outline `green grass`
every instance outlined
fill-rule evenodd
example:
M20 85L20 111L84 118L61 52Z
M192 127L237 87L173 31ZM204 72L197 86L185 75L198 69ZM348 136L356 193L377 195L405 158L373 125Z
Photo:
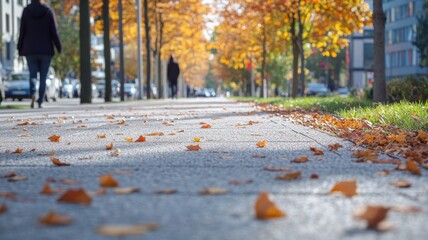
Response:
M0 105L0 110L5 109L24 109L29 108L29 106L23 105Z
M287 109L300 108L307 110L311 110L316 109L326 113L331 113L343 117L350 117L360 119L366 119L371 122L378 125L387 124L410 130L428 130L428 100L424 103L412 103L405 101L399 103L389 104L374 104L370 101L353 98L335 97L327 97L323 98L315 97L309 97L305 98L290 99L286 98L268 98L264 99L258 98L236 98L237 100L244 101L251 101L259 103L268 103L282 106Z

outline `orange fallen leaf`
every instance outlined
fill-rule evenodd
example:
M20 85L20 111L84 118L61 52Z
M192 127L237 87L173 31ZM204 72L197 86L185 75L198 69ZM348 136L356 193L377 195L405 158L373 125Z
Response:
M213 127L209 124L204 124L202 125L201 126L202 129L207 129Z
M411 160L408 160L406 164L406 170L415 175L421 175L421 171L417 165L415 161Z
M367 228L378 230L383 230L382 224L386 218L389 210L391 209L388 207L383 206L379 205L367 205L358 209L354 212L354 218L360 220L365 220L367 223Z
M127 194L140 192L140 189L136 187L126 187L124 188L116 188L112 191L116 194L126 195Z
M211 188L207 188L203 189L198 193L201 195L221 195L225 194L230 190L223 188L218 188L215 187Z
M296 158L291 161L291 162L296 163L304 163L309 161L308 157L306 156L300 156Z
M392 182L391 185L398 188L408 188L412 185L411 184L409 181L405 180L397 180L399 181Z
M286 217L286 214L280 209L278 207L273 201L272 198L268 192L261 192L258 197L255 203L254 207L256 215L257 218L261 220L266 220L275 218L279 218Z
M200 142L201 140L201 139L196 137L192 140L195 142Z
M98 227L98 233L105 236L121 237L125 236L129 236L142 235L150 231L156 230L158 227L158 225L153 223L149 223L151 224L147 224L125 225L105 225Z
M114 177L110 174L108 174L99 177L99 184L103 187L117 187L119 185L117 180L113 178Z
M102 134L104 135L97 135L97 139L105 139L106 138L106 134Z
M139 138L134 142L146 142L146 138L144 136L140 135Z
M313 153L315 155L324 155L324 152L322 150L314 148L315 147L310 147L310 149Z
M51 188L49 183L45 183L42 189L39 193L39 194L48 195L55 194L58 192L56 191Z
M27 180L29 178L26 176L21 175L23 176L16 175L18 176L15 176L11 177L7 180L10 182L14 182Z
M107 194L107 188L104 187L100 189L95 192L95 195L98 196L102 196Z
M13 153L21 154L23 151L23 149L21 148L17 148Z
M117 124L120 125L122 125L126 123L125 119L121 118L123 119L118 120Z
M92 200L91 198L82 187L78 189L69 189L56 201L60 202L71 203L75 204L90 205Z
M69 166L72 164L61 162L58 158L52 157L51 160L54 165L59 166Z
M167 189L160 189L155 191L154 193L157 194L164 194L166 195L173 194L177 193L177 190L175 189L169 188L165 188Z
M133 142L133 138L128 137L123 139L126 141L129 142Z
M295 171L297 172L285 173L287 174L277 176L276 179L281 180L294 180L298 179L301 175L301 172L299 171Z
M356 180L347 180L343 181L340 181L336 183L334 187L330 190L331 193L335 193L338 192L342 194L347 197L351 197L357 195L357 185Z
M258 146L256 147L263 148L266 146L266 140L261 140L263 141L259 141L256 145Z
M71 223L72 222L72 218L68 216L58 214L53 211L50 211L45 215L38 219L40 224L51 225L67 225Z
M0 215L6 212L7 210L7 205L4 203L0 205Z
M198 145L189 145L185 147L189 150L187 151L197 151L201 150L201 147Z
M104 148L107 150L111 150L113 147L113 143L111 143Z
M48 138L51 142L59 142L60 140L60 136L57 135L53 135Z

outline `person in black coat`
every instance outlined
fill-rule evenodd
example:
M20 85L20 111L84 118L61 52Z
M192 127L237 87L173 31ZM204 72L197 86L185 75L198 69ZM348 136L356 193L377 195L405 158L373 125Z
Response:
M169 62L167 68L167 76L169 85L171 89L172 94L172 98L177 97L177 89L178 77L180 73L179 65L175 62L172 56L170 56Z
M31 0L30 4L24 8L21 19L19 39L18 41L17 48L20 56L25 56L27 61L28 67L30 74L30 82L31 106L33 109L35 98L35 84L37 80L37 76L39 73L39 95L37 100L39 108L41 109L46 89L46 80L52 58L54 55L54 44L59 54L62 48L57 29L57 26L54 12L45 4L41 2L44 0Z

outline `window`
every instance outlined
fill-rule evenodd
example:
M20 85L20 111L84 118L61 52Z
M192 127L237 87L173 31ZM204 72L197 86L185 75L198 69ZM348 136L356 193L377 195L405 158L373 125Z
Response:
M12 49L10 49L11 45L10 42L7 42L6 45L6 59L9 60L11 59L11 54L10 50Z
M373 68L374 59L373 44L374 43L364 43L364 67L367 69Z
M409 66L413 66L413 49L409 49L407 52L408 56L407 55L408 59L408 64Z
M10 18L9 14L6 14L6 32L10 32Z
M364 30L364 36L371 37L375 36L374 35L374 30L366 30L368 29Z

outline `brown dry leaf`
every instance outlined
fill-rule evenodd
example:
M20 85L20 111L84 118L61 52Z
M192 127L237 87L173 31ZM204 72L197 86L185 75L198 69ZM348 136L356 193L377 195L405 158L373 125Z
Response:
M200 142L202 140L199 138L195 137L193 140L193 142Z
M99 177L99 184L103 187L117 187L119 184L117 180L113 178L114 177L110 174L108 174Z
M121 118L123 119L118 120L117 124L120 125L122 125L126 123L125 119Z
M0 192L0 198L4 198L12 200L16 199L16 195L12 192Z
M59 166L69 166L72 164L61 162L58 158L52 157L51 160L54 165Z
M67 179L60 179L59 182L66 185L71 185L80 184L81 182L77 180Z
M319 175L317 174L311 174L310 177L310 179L319 179Z
M318 149L317 149L314 147L310 147L310 149L313 153L315 155L324 155L324 152L322 150Z
M140 189L136 187L126 187L124 188L116 188L112 191L116 194L126 195L127 194L140 192Z
M229 184L234 185L238 185L249 184L253 182L253 180L251 179L232 179L234 180L230 180L229 183Z
M392 182L391 185L398 188L409 188L411 186L411 182L410 182L407 180L397 180L399 181Z
M50 211L45 215L38 219L40 224L51 225L67 225L71 223L72 222L72 218L68 216L58 214L53 211Z
M59 142L60 140L60 136L57 135L53 135L48 138L51 142Z
M279 218L286 217L286 214L280 209L278 207L273 201L272 198L268 192L261 192L258 197L255 203L254 207L256 215L257 218L261 220L266 220L275 218Z
M410 160L407 161L406 166L406 170L415 175L421 175L421 171L417 165L416 162L410 159Z
M380 224L386 219L388 212L391 208L379 205L367 205L363 207L362 207L354 212L354 218L360 220L365 220L367 223L367 228L378 230L383 230L382 226Z
M48 153L48 156L54 156L56 154L54 153L56 152L52 151Z
M2 175L0 175L0 178L9 178L13 177L17 175L14 171L8 171L10 172L6 172L6 174Z
M42 189L39 193L39 194L48 195L55 194L58 192L56 191L51 188L49 183L45 183Z
M261 140L263 141L259 141L256 145L258 146L256 147L263 148L266 146L266 140Z
M145 135L147 136L164 136L164 133L162 132L153 132L151 133Z
M294 180L298 179L301 175L301 172L299 171L295 171L297 172L285 173L287 174L277 176L276 179L281 180Z
M31 152L35 152L36 150L36 148L34 148L29 151Z
M7 210L7 205L4 203L0 205L0 215L6 212Z
M342 181L336 182L335 186L330 190L330 193L334 193L338 192L342 194L347 197L351 197L357 195L357 185L356 180L344 180L346 181Z
M21 154L23 151L23 149L21 148L17 148L13 153Z
M106 134L102 134L104 135L97 135L97 139L105 139L106 138Z
M92 200L91 197L87 194L83 188L78 188L80 189L69 189L56 201L60 202L64 202L69 203L86 205L90 205Z
M207 188L203 189L198 193L201 195L221 195L226 194L229 190L224 188L220 188L215 187L211 188Z
M304 163L309 161L308 157L306 156L300 156L296 158L291 161L291 162L296 163Z
M116 151L111 152L111 156L117 157L121 154L121 150L119 149L114 150Z
M127 137L123 139L128 142L133 142L133 138Z
M150 231L156 230L158 228L158 224L150 223L151 224L147 224L125 225L105 225L98 227L98 233L105 236L121 237L126 236L138 235L142 235Z
M267 157L264 155L255 154L251 156L254 158L256 158L263 159Z
M140 135L139 138L134 142L146 142L146 138L144 136Z
M165 189L160 189L155 191L154 193L157 194L164 194L166 195L173 194L177 193L177 190L172 188L167 188Z
M202 129L207 129L213 127L209 124L204 124L202 125L201 126Z
M27 180L29 178L26 176L21 175L23 176L16 175L18 176L15 176L11 177L7 180L10 182L14 182Z
M376 173L382 176L386 176L390 174L392 170L388 169L384 169L384 170L379 171Z
M185 147L189 150L187 151L197 151L201 150L201 147L198 145L189 145Z
M263 168L263 170L268 171L276 172L281 171L287 171L290 169L283 167L277 167L271 166L267 166Z
M111 143L104 148L107 150L111 150L113 147L113 143Z
M114 116L113 116L110 115L105 118L108 120L114 120L115 119Z

